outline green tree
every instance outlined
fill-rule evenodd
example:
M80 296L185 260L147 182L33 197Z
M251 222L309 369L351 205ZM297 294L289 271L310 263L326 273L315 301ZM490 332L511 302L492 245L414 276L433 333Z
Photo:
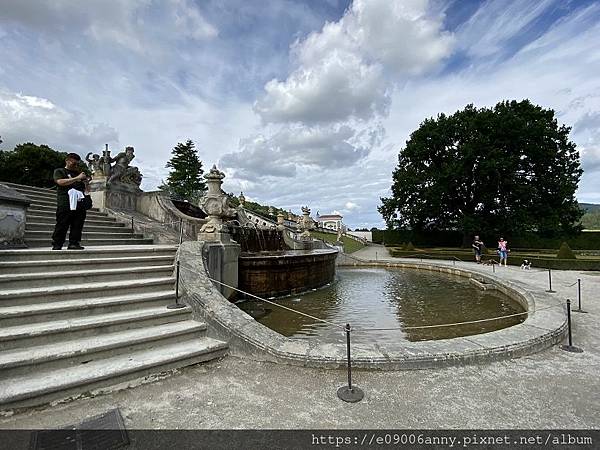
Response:
M582 171L577 150L568 137L571 128L557 124L554 111L535 106L529 100L500 102L493 108L476 108L470 105L450 116L441 114L436 118L426 119L412 135L398 156L398 165L393 173L392 196L382 200L379 210L389 227L410 228L418 230L461 230L466 244L475 233L488 232L507 234L523 231L535 231L545 236L577 231L581 213L574 196Z
M167 192L174 198L181 200L186 200L195 203L199 200L207 189L203 176L202 162L199 158L193 141L188 140L184 143L178 143L172 150L172 158L167 162L166 167L171 169L166 182L158 188Z
M65 161L66 153L53 150L53 149L46 145L38 145L31 143L18 144L12 151L4 151L0 150L0 181L5 181L15 183L48 188L54 186L53 175L54 169L65 166Z

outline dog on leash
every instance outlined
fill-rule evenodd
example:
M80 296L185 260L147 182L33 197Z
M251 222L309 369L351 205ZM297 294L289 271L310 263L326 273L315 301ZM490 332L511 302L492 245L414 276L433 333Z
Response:
M523 270L530 270L531 268L531 262L526 259L525 259L520 267L522 271Z

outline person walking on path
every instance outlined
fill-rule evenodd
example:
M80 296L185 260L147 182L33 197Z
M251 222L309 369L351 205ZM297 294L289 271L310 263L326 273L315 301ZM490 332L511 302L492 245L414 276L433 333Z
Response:
M76 206L73 210L70 205L70 196L73 197L73 194L79 196L76 190L80 192L82 197L89 189L89 185L83 181L87 181L87 175L77 167L81 159L77 153L69 153L66 158L64 168L57 168L54 172L53 177L57 187L57 198L56 223L52 238L52 250L61 250L65 241L67 232L69 229L69 243L67 249L72 250L81 250L84 248L80 244L83 228L86 216L86 209ZM70 195L69 190L74 190Z
M475 259L478 264L482 263L481 262L481 257L483 252L484 246L484 244L480 239L478 235L477 234L474 238L472 245L475 256Z
M508 247L508 241L505 241L501 236L498 242L499 264L500 265L502 265L503 260L504 261L504 265L506 268L507 264L508 252L509 252Z

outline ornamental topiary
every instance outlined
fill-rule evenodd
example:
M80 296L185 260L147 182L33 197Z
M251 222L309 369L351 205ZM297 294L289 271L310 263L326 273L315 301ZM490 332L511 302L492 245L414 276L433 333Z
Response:
M568 242L563 242L561 245L557 254L557 259L576 259L576 256L567 243Z

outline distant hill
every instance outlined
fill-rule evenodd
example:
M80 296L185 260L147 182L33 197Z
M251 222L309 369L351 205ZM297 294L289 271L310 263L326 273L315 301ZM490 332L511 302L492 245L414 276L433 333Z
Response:
M579 205L584 211L589 212L596 212L600 211L600 204L584 203L579 203Z
M579 203L580 206L585 212L581 219L581 223L585 229L592 230L600 230L600 204L583 203Z

